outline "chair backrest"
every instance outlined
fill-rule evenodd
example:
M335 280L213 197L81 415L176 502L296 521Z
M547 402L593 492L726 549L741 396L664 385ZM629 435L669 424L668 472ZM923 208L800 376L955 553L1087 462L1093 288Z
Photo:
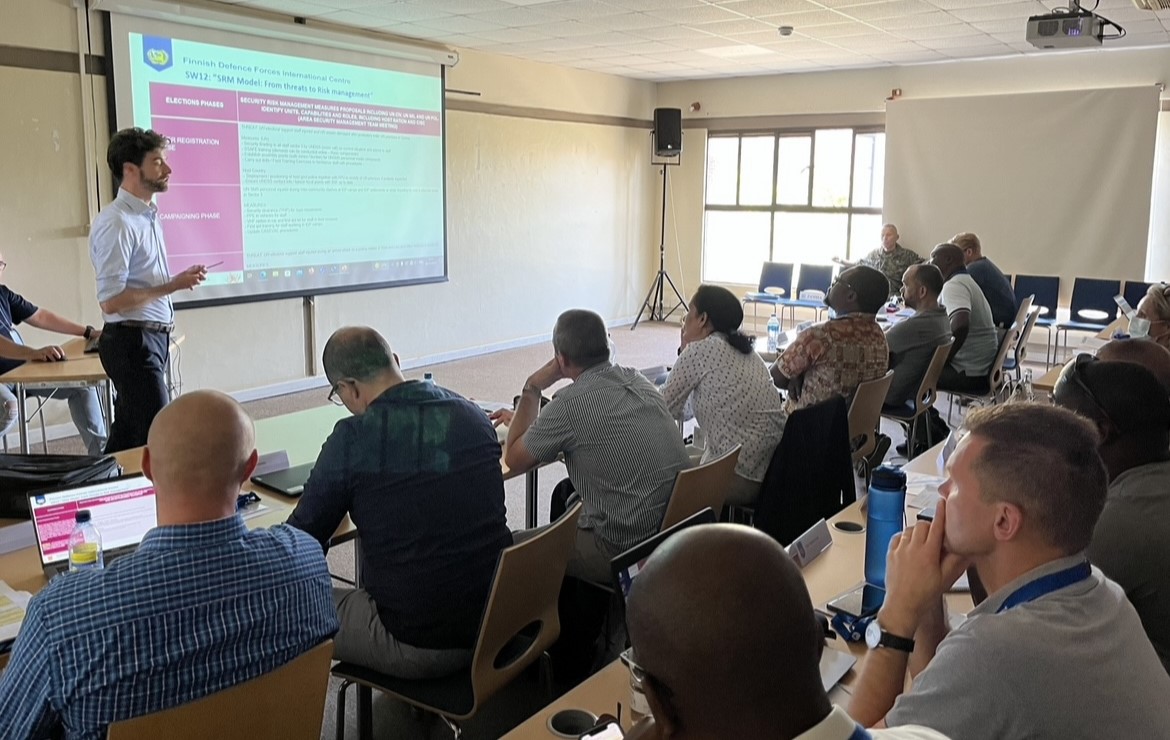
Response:
M220 740L252 740L263 737L277 737L287 740L319 740L334 644L331 640L315 647L275 670L235 686L167 710L111 724L107 734L108 740L204 740L211 737Z
M1030 337L1039 317L1039 308L1033 305L1030 309L1022 325L1023 327L1016 342L1014 353L1014 363L1016 368L1020 368L1027 357L1027 347Z
M1053 321L1056 317L1056 310L1058 305L1060 284L1060 277L1054 276L1015 275L1014 293L1018 302L1028 295L1033 295L1033 305L1041 308L1041 315Z
M995 396L1002 387L1004 382L1004 367L1008 354L1015 346L1021 330L1019 323L1014 323L1005 333L994 361L988 373L989 395Z
M877 439L876 434L881 418L881 411L895 372L890 370L880 378L860 383L855 392L848 413L849 435L852 448L852 458L854 464L874 451Z
M1112 322L1119 310L1113 298L1120 292L1120 281L1114 280L1076 277L1074 281L1073 291L1070 303L1070 320L1104 326ZM1079 313L1086 310L1104 312L1104 317L1085 316Z
M578 519L582 506L579 502L538 535L503 550L500 555L492 585L485 607L472 660L471 673L474 702L467 715L473 714L479 705L509 683L555 642L559 635L558 598L568 562L575 545Z
M937 399L939 379L947 363L954 341L952 337L945 343L936 348L914 398L914 415L917 416L933 406Z
M1012 324L1021 327L1023 326L1034 301L1035 295L1027 295L1021 299L1017 299L1018 305L1017 311Z
M787 297L792 289L792 283L794 268L793 263L763 262L758 289L761 294L768 288L781 287Z
M1131 307L1136 309L1137 305L1145 296L1151 283L1139 281L1132 281L1126 280L1122 294Z
M667 506L660 530L665 530L703 509L710 507L718 517L726 500L729 485L732 483L741 447L737 444L732 450L705 464L681 471L677 475Z
M827 293L832 282L835 269L834 265L817 265L801 264L797 281L796 294L793 298L799 298L800 293L806 290L816 290Z
M14 327L10 327L9 330L10 336L10 340L14 343L18 345L25 346L25 343L19 331Z

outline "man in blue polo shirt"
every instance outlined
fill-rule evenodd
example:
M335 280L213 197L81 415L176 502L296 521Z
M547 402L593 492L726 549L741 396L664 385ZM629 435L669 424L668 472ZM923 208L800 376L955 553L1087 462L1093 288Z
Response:
M333 589L342 625L335 641L335 658L406 679L434 678L453 673L468 666L500 551L513 543L506 521L500 444L488 416L475 404L430 382L404 379L396 357L383 337L369 327L346 327L334 332L323 350L323 365L331 387L329 399L346 407L354 416L338 422L325 443L289 523L309 533L325 547L347 513L361 536L363 584L358 588Z
M103 740L109 724L181 705L270 672L331 637L338 628L327 565L318 545L304 533L287 526L249 531L237 510L237 496L258 462L252 422L239 404L221 392L199 391L182 396L155 418L142 459L143 472L154 484L158 526L147 533L138 549L101 569L56 576L30 603L7 668L0 676L0 739L29 740L63 736L68 740Z
M1170 725L1170 681L1123 589L1090 564L1086 552L1106 498L1107 472L1097 452L1098 435L1090 422L1065 409L1036 404L1006 404L973 411L964 422L969 431L950 458L935 519L894 536L889 549L885 603L866 634L871 649L854 690L849 714L868 726L924 725L959 740L1079 737L1104 738L1168 737ZM989 595L955 629L950 629L941 597L970 564ZM914 682L903 695L907 669Z
M87 338L100 336L100 332L90 326L83 326L33 304L0 282L0 376L28 361L52 362L64 359L64 354L59 346L30 347L17 340L16 325L24 323L42 330ZM90 455L101 455L106 442L106 426L95 389L91 387L74 388L28 389L28 395L51 397L67 401L72 419ZM0 436L6 433L18 419L18 400L10 387L0 381ZM0 281L4 278L7 266L4 255L0 252Z

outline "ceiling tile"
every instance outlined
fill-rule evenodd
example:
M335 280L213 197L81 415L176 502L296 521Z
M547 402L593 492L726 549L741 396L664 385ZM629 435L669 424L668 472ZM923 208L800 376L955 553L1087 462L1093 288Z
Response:
M410 3L395 2L364 6L356 9L360 13L378 18L407 22L411 22L450 16L455 12L428 5L422 5Z
M452 33L472 34L483 31L501 30L502 26L467 16L450 16L443 18L437 18L419 22L415 25L443 32Z
M1012 33L1024 34L1026 23L1018 19L1001 19L1003 20L983 21L976 22L969 24L973 27L982 32L994 35L1002 35Z
M287 2L283 0L249 0L244 6L271 12L276 12L288 16L316 17L335 9L318 3L301 2L297 0L291 0Z
M305 5L310 5L338 10L351 10L374 4L375 0L316 0L312 3L298 3ZM287 5L297 5L297 1L286 3L281 0L248 0L244 4L249 6L269 9L278 8Z
M918 13L927 13L936 11L936 8L923 0L890 0L886 2L836 8L837 12L858 20L868 21L880 19L886 19Z
M873 20L871 24L886 31L893 31L931 27L953 25L960 22L953 16L943 11L930 12Z
M526 26L522 30L537 34L543 37L562 37L566 38L584 36L605 33L606 29L593 25L571 20L562 20L557 22Z
M666 26L659 28L647 28L632 30L629 34L652 40L665 40L682 39L711 38L713 34L700 28L678 25L680 26Z
M503 0L400 0L393 2L384 2L366 3L369 7L364 12L376 14L375 9L384 9L389 12L397 6L402 6L414 8L416 12L434 12L460 14L467 14L492 10L508 9L513 6Z
M374 16L356 11L342 10L330 12L317 17L322 21L342 25L363 28L385 27L388 23L387 19Z
M479 32L475 36L493 44L526 42L535 41L547 38L547 34L533 32L532 27L526 28L501 28Z
M703 0L608 0L615 4L619 4L624 10L640 12L665 10L680 9L707 5Z
M843 38L869 34L873 33L875 29L867 25L853 21L849 21L835 24L796 29L797 34L819 39Z
M749 33L757 33L761 31L770 31L775 32L776 27L766 23L750 19L741 19L702 24L698 27L703 30L719 36L734 36Z
M744 16L756 18L791 12L807 12L821 10L820 6L808 0L734 0L730 2L718 3L721 7Z
M980 33L980 31L967 24L952 24L952 25L900 30L891 32L903 38L916 41L927 39L948 38L966 36L976 33Z
M1018 0L926 0L942 10L952 10L997 5L1012 4Z
M663 42L655 41L639 41L639 42L623 44L622 48L636 54L640 54L651 55L661 53L676 52L680 50L680 47Z
M589 22L606 29L621 31L631 31L643 28L657 28L672 25L670 22L658 17L642 13L623 13L589 18Z
M1028 1L1022 2L1018 1L1010 3L992 5L952 10L951 14L964 21L970 22L1008 20L1018 20L1022 27L1030 16L1045 12L1040 3Z
M782 37L775 28L769 28L764 30L746 34L738 34L728 37L738 42L762 45L767 45L773 42L791 39L792 37Z
M1003 43L986 34L976 33L967 36L922 40L917 43L924 47L939 50L948 50L974 47L1003 45Z
M668 10L649 11L649 14L670 22L688 25L696 25L724 21L742 19L739 15L720 7L708 5L699 5Z
M558 18L534 8L520 7L471 14L468 17L506 27L521 27L552 22L558 20Z
M762 18L772 26L789 25L799 28L813 26L834 24L849 20L846 16L834 11L826 10L816 10L807 12L788 12L775 15L766 16Z
M637 37L619 32L606 32L604 33L576 36L574 37L577 41L588 44L599 46L614 46L644 42L644 40Z
M560 2L551 2L540 6L541 11L558 17L571 19L594 18L607 15L619 14L625 12L621 7L601 0L564 0Z

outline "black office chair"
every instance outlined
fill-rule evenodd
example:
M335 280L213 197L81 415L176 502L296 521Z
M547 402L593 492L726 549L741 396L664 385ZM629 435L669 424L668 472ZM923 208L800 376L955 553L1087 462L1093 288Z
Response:
M1128 304L1135 309L1140 301L1145 297L1152 283L1140 281L1131 281L1127 280L1124 284L1122 294Z

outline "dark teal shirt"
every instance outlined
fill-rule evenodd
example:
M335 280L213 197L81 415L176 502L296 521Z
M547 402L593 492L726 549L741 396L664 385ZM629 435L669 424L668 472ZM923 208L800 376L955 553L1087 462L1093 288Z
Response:
M423 649L472 648L500 551L513 543L506 521L500 445L491 422L479 407L453 392L429 383L409 380L390 389L373 401L364 413L340 420L324 444L299 503L287 523L308 532L325 546L345 515L349 514L361 538L364 587L376 602L384 626L397 640Z

